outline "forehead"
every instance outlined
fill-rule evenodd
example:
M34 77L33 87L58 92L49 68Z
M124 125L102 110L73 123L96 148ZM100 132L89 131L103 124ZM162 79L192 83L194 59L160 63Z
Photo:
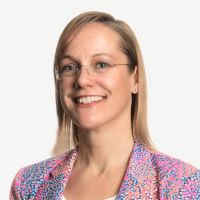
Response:
M107 26L99 23L90 23L81 28L80 30L73 34L72 33L72 37L70 41L67 45L64 51L64 54L77 55L88 56L92 54L96 54L101 53L118 56L123 53L120 47L120 38L119 34Z

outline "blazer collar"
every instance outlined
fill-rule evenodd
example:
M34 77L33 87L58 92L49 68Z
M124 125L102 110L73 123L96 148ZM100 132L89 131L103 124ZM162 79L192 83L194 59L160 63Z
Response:
M117 199L132 199L136 197L140 198L141 194L141 190L145 190L142 188L148 180L146 179L152 180L156 175L154 170L152 170L152 165L150 159L151 159L150 154L150 150L146 148L142 145L136 142L133 147L129 160L129 163L120 187ZM60 180L60 195L58 196L62 196L65 187L68 181L72 171L73 167L78 155L78 148L75 148L65 155L64 159L60 159L60 161L58 162L56 167L52 169L51 173L52 177L52 180L51 185L55 185L53 183L55 180L58 185L58 180ZM52 196L56 194L58 195L57 192L58 188L51 188L51 190Z
M132 151L130 157L129 163L118 194L118 199L143 199L145 194L148 190L148 193L152 198L155 194L155 184L153 184L154 180L156 183L156 173L153 166L152 167L151 156L151 150L138 143L135 143Z

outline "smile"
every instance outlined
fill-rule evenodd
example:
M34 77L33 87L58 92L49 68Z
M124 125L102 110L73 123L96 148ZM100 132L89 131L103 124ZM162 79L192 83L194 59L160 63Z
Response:
M86 97L81 97L76 99L76 103L81 104L88 104L93 102L97 102L102 100L106 97L104 96L88 96Z

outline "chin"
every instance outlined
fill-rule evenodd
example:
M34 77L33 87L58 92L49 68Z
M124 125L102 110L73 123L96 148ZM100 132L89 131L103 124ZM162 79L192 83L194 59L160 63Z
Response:
M81 129L88 130L94 130L99 128L100 126L100 124L96 122L90 122L92 121L88 122L90 121L85 122L87 121L82 122L84 121L79 121L78 123L74 123Z
M80 129L89 130L87 131L92 130L98 129L99 126L91 124L80 124L78 125L77 125Z
M81 116L74 116L74 124L75 124L79 127L85 129L89 129L94 128L100 124L101 124L99 118L98 120L96 116L90 116L90 117L87 115L82 116L84 115Z

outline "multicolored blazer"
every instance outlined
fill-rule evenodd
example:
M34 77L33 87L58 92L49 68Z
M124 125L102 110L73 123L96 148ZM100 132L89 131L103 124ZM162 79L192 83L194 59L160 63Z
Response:
M156 199L185 200L200 200L200 170L184 162L166 155L159 152L150 150L142 145L137 143L135 143L133 148L125 175L118 192L117 200L152 200ZM10 200L53 200L60 200L71 173L78 154L77 148L72 150L71 150L63 155L46 160L36 164L34 164L19 170L14 179L11 187Z

